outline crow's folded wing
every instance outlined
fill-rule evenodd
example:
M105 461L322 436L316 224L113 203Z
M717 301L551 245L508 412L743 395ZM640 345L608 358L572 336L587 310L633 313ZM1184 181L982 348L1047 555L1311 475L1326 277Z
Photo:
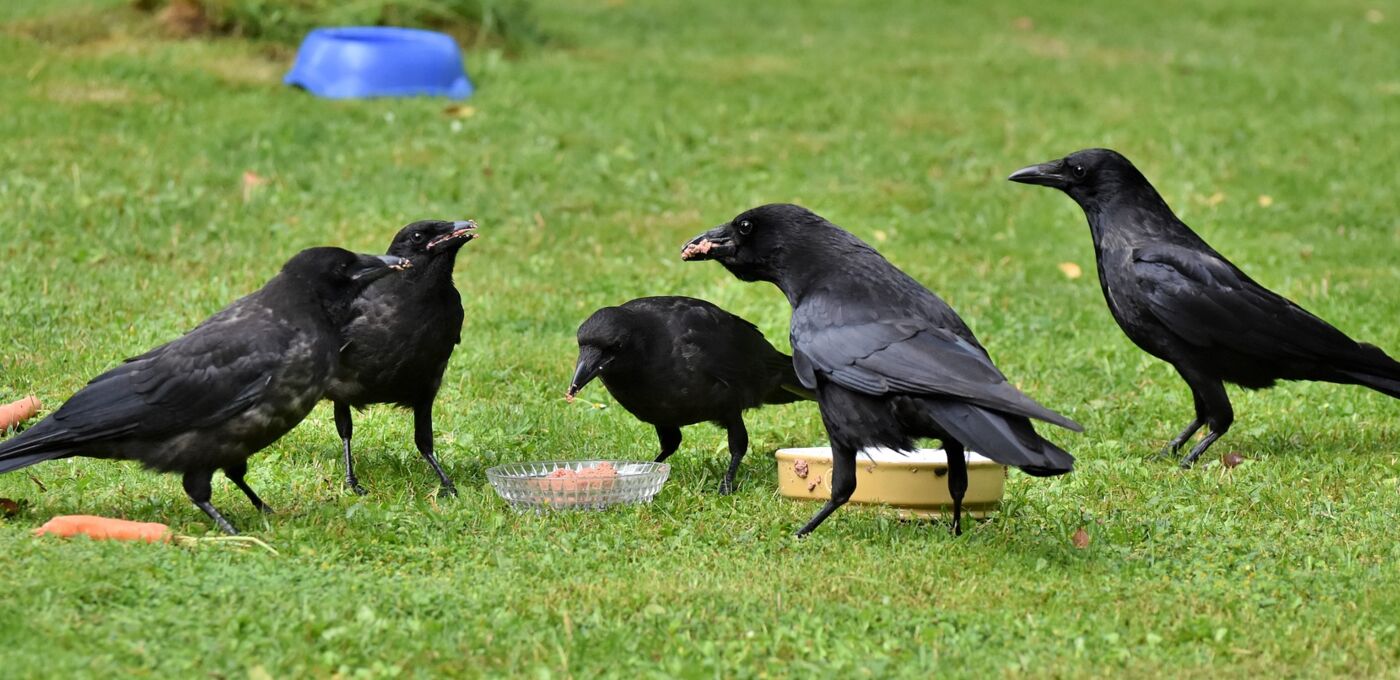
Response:
M73 443L89 442L116 437L159 437L179 431L216 425L244 411L266 392L275 370L285 363L287 353L301 349L288 344L289 329L271 318L214 318L182 337L134 358L94 378L51 416L52 424L44 439Z
M798 376L806 387L815 389L817 373L849 390L872 395L904 394L958 399L994 410L1038 419L1077 431L1083 430L1077 423L1040 405L1007 382L982 349L951 332L914 319L875 321L856 325L824 326L794 322L794 363Z
M728 385L761 385L767 382L766 377L773 369L768 365L771 359L785 359L751 322L704 301L683 299L686 304L675 304L666 319L671 331L682 344L680 351L687 359L695 361L695 368Z
M1132 261L1133 275L1146 310L1187 343L1205 349L1224 349L1259 358L1284 362L1304 360L1309 361L1358 350L1358 344L1343 333L1294 303L1259 285L1228 262L1213 254L1173 245L1155 245L1134 250Z

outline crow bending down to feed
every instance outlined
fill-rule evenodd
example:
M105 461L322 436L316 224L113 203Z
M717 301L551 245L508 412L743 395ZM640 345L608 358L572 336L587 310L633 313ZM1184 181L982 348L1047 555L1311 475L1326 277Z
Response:
M409 264L395 256L358 255L338 248L312 248L295 255L263 288L238 300L181 337L125 362L93 379L51 415L0 446L0 473L15 470L47 460L76 456L136 460L157 471L182 473L185 492L224 532L238 532L210 503L212 473L221 469L260 511L271 512L245 481L248 458L292 429L310 412L324 392L337 364L343 326L350 320L352 300L373 280Z
M953 501L953 533L961 534L961 505L967 486L965 448L1037 476L1059 475L1072 470L1073 457L1036 433L1028 418L1035 418L1077 431L1081 426L1035 402L1008 383L966 325L945 302L886 260L874 248L810 211L797 205L776 204L757 207L692 239L681 252L683 260L715 259L741 280L776 283L792 304L791 338L797 375L805 387L814 389L833 452L832 498L797 534L806 535L849 499L856 486L856 453L864 448L880 446L903 451L914 450L917 437L939 438L943 442L949 461L948 485Z
M578 329L579 358L567 395L570 399L595 377L599 377L613 397L632 415L655 427L661 448L655 462L663 462L677 450L682 440L681 427L709 420L727 429L730 463L719 490L722 495L734 491L734 478L749 445L742 413L766 404L781 404L812 398L795 376L791 358L775 349L753 324L706 301L679 296L642 298L596 311Z
M386 278L368 287L354 302L355 318L347 329L340 367L326 396L333 401L335 423L342 442L346 486L358 494L366 493L355 475L351 449L353 429L351 406L359 409L375 403L389 403L413 409L416 447L440 480L444 493L456 495L456 487L436 459L433 442L432 409L446 366L459 340L464 314L459 294L452 280L458 250L477 235L474 221L417 221L402 228L391 242L388 254L411 260L413 266L402 275Z
M1173 365L1192 392L1196 418L1162 451L1163 456L1174 454L1205 425L1210 430L1179 464L1189 468L1231 425L1235 416L1223 383L1228 382L1252 389L1271 387L1277 380L1312 380L1365 386L1400 399L1400 364L1373 345L1357 342L1293 302L1259 285L1179 220L1147 179L1124 156L1105 148L1075 152L1065 158L1018 170L1009 177L1010 181L1054 187L1070 195L1085 211L1093 240L1100 283L1112 315L1127 336L1143 350Z

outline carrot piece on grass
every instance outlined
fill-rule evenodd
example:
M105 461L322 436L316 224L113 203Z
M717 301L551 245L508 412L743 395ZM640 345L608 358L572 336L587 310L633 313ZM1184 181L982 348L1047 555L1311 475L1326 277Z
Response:
M83 515L68 515L55 517L33 532L36 537L50 534L65 537L84 535L96 540L109 540L157 542L169 542L172 538L169 527L160 523L147 523L95 516Z
M55 517L33 531L34 536L54 535L62 537L85 536L97 540L141 541L149 543L173 543L183 546L191 546L203 543L227 543L244 546L254 545L265 549L274 555L279 554L274 548L257 538L249 536L220 536L200 538L173 534L167 525L159 523L147 523L89 515L68 515Z
M7 430L33 417L40 408L40 403L36 397L28 396L18 401L0 406L0 432Z

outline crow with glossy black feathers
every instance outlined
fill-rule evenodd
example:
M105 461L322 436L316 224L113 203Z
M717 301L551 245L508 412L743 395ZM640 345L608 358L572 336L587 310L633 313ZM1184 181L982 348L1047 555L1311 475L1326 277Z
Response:
M1035 432L1030 417L1078 431L1081 426L1033 401L1008 382L956 312L933 293L890 263L871 246L803 207L777 203L752 209L692 239L682 250L683 260L715 259L741 280L774 282L792 304L791 338L796 372L803 385L814 390L833 450L832 498L797 534L808 534L849 499L856 487L856 453L869 446L914 451L917 438L940 438L949 456L948 486L953 500L952 532L961 533L961 504L967 488L966 448L1039 477L1062 474L1071 471L1074 458Z
M1109 149L1090 149L1012 173L1011 181L1059 188L1076 201L1085 212L1094 244L1100 283L1111 313L1127 336L1143 350L1173 365L1192 391L1196 418L1163 449L1162 456L1174 454L1205 425L1209 431L1180 462L1188 468L1231 427L1235 416L1223 383L1229 382L1252 390L1270 387L1278 380L1308 380L1361 385L1400 399L1400 364L1373 345L1358 342L1291 301L1259 285L1179 220L1148 180L1122 155Z
M732 493L736 474L749 445L742 412L768 404L781 404L812 398L795 377L791 358L775 349L753 324L706 301L688 297L668 296L642 298L598 310L583 323L577 333L579 352L574 375L566 395L570 399L596 376L625 410L655 428L661 447L655 462L663 462L677 450L682 440L681 427L707 421L727 429L730 462L719 490L722 495Z
M212 473L221 469L260 511L270 511L245 481L248 458L289 431L311 411L324 392L338 362L341 334L352 313L351 302L372 281L409 264L395 256L358 255L338 248L312 248L295 255L263 288L238 300L181 337L142 354L94 378L51 415L0 446L0 474L44 461L75 456L135 460L156 471L182 473L185 492L224 532L238 532L210 503Z
M413 266L402 275L386 278L368 287L354 302L355 317L346 331L346 344L342 352L340 368L326 396L333 401L335 423L342 442L346 486L360 495L365 493L355 473L351 450L353 427L351 407L359 409L381 402L413 409L415 446L440 480L444 493L456 495L456 487L442 468L434 452L432 410L447 365L460 337L464 314L459 293L453 283L454 262L461 247L478 236L475 222L426 220L408 224L396 234L387 253L410 260Z

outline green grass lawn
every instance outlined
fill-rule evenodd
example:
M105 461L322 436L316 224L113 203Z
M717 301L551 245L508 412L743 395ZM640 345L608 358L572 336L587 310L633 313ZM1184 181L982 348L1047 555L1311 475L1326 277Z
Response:
M33 539L28 532L54 514L92 513L166 523L189 535L213 529L172 478L110 461L61 460L0 477L0 494L25 506L0 522L0 677L367 677L506 674L538 677L959 676L1393 676L1400 672L1400 403L1361 388L1295 383L1257 394L1231 389L1239 420L1211 454L1235 451L1249 459L1235 470L1144 460L1191 418L1190 394L1171 369L1134 348L1111 321L1092 271L1092 249L1081 211L1064 196L1003 181L1011 170L1088 146L1113 146L1137 161L1185 221L1257 279L1360 338L1400 353L1400 145L1400 6L1388 0L1078 4L1032 2L711 2L540 0L535 13L552 42L518 56L468 54L479 93L454 116L437 100L329 102L280 86L289 52L236 40L164 42L119 10L102 14L75 1L11 0L0 14L0 400L35 393L52 408L106 367L173 337L265 280L297 249L325 243L378 252L407 220L477 218L485 236L464 249L456 275L468 315L436 409L440 455L463 495L446 499L412 446L408 413L376 407L356 420L363 499L342 490L337 438L327 406L253 460L249 480L279 513L264 520L218 475L213 503L282 553ZM816 408L802 403L750 413L752 445L733 497L714 494L727 459L722 430L693 427L655 504L599 514L539 516L510 512L485 482L486 466L523 459L653 456L654 435L592 385L575 404L564 403L577 324L597 307L652 293L701 296L750 319L785 348L789 308L775 287L739 283L715 263L682 264L678 249L688 237L755 204L799 201L864 238L959 309L1006 373L1034 398L1086 424L1086 434L1044 430L1080 459L1075 474L1049 480L1012 473L1001 513L954 539L943 524L901 522L887 509L847 506L807 541L790 536L817 508L776 495L774 449L825 443ZM1078 262L1086 275L1070 280L1056 266ZM1093 539L1084 550L1069 541L1079 526ZM245 170L267 182L244 192Z

